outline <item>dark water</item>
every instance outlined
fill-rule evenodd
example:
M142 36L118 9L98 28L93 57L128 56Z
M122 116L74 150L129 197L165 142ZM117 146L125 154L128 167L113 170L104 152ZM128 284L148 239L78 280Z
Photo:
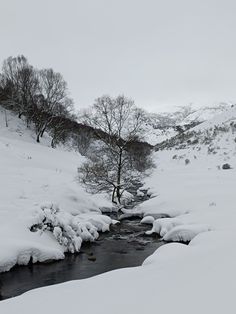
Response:
M99 274L115 269L141 265L145 258L152 254L157 248L165 243L157 237L148 237L143 234L150 227L145 225L141 225L137 218L132 220L124 220L118 225L112 226L111 232L102 234L96 242L92 243L87 243L82 246L81 253L72 255L68 254L64 260L59 261L48 264L35 264L27 266L17 266L8 272L0 274L0 301L18 295L29 290L40 287L59 283L71 280L87 278Z

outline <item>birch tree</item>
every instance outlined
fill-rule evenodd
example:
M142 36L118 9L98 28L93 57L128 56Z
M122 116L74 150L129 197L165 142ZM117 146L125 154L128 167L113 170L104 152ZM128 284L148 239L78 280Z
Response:
M145 116L143 110L137 108L132 100L122 96L114 98L105 95L97 99L89 111L84 114L84 123L94 128L97 136L101 143L98 147L93 149L93 154L83 166L79 168L79 175L80 181L95 191L112 190L112 201L116 203L116 199L120 203L123 191L127 188L135 172L135 164L131 162L131 152L130 147L132 143L142 138Z

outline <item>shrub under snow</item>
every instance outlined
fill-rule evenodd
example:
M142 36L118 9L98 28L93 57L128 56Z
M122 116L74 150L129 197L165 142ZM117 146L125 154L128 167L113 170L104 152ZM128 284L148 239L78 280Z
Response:
M46 204L41 206L41 210L37 218L37 222L31 227L31 231L34 232L40 230L43 232L48 231L52 232L59 244L63 246L65 251L73 253L79 251L83 241L93 241L98 238L99 235L98 230L103 232L109 230L109 225L116 222L106 216L99 215L95 213L91 214L82 214L74 216L69 213L63 211L59 209L57 205L51 204Z

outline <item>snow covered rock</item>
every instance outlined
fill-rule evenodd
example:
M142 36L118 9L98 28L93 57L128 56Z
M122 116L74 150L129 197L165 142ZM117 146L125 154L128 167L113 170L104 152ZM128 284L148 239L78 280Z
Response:
M143 193L140 189L138 189L136 195L139 197L144 197L145 193L144 195L144 191Z
M150 216L145 216L141 221L140 223L145 224L153 224L154 220L154 217Z
M151 230L146 232L146 234L151 235L149 234L155 233L159 234L162 237L164 237L166 233L172 229L176 226L180 224L180 222L175 218L161 218L163 219L158 219L154 221L153 222L153 226Z
M164 234L163 240L167 241L182 242L186 243L189 242L200 233L208 231L210 231L210 229L208 226L202 225L197 225L192 224L194 225L180 225L176 226L169 231Z

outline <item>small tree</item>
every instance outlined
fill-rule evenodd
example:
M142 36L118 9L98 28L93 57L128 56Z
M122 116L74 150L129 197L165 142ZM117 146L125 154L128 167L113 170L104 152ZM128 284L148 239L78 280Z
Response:
M84 114L84 123L94 128L100 143L97 147L93 147L92 152L89 156L89 160L78 169L80 181L86 185L91 190L97 191L108 190L112 190L112 201L116 203L116 198L120 204L122 193L130 185L133 178L137 172L136 164L130 161L135 157L132 153L131 144L141 138L143 131L142 127L145 119L144 112L136 107L133 101L123 96L119 96L115 98L108 96L104 96L97 99L89 112Z

